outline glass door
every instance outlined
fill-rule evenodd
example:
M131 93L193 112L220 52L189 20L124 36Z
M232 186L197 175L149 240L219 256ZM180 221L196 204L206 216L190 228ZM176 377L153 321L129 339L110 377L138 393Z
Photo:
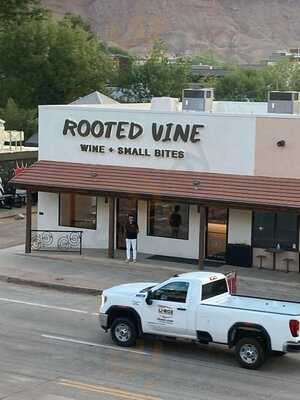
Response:
M228 213L228 209L222 208L208 208L207 213L207 240L206 257L210 259L224 261L226 256L227 234Z
M137 222L137 201L136 199L128 198L118 198L117 203L117 230L116 234L117 236L117 248L120 249L124 249L126 248L125 237L125 227L128 217L129 214L134 216Z

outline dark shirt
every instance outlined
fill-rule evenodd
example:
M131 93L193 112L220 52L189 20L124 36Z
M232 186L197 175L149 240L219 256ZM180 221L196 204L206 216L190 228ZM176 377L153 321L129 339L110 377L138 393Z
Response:
M182 222L181 217L181 215L179 213L173 212L170 217L169 223L171 227L178 228L179 228Z
M129 224L131 223L127 222L125 228L126 238L129 239L137 239L137 236L139 232L139 228L137 224L135 223Z

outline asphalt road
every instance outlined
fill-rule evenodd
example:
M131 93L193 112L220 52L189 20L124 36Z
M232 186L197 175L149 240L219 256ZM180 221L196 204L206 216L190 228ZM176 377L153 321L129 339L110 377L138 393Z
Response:
M140 342L136 349L121 349L112 345L109 334L99 331L97 317L98 301L96 297L62 293L53 291L12 285L1 283L0 289L0 400L92 400L96 399L167 400L187 399L208 400L246 399L298 400L300 391L300 356L292 355L271 359L260 371L247 371L238 367L231 352L221 347L213 346L208 347L177 343Z

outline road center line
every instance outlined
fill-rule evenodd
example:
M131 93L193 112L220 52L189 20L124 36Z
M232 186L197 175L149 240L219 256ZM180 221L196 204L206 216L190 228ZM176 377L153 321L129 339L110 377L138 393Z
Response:
M112 388L112 387L89 384L84 383L80 382L62 379L59 383L61 385L73 388L76 388L80 390L93 392L97 393L108 394L108 395L126 399L131 400L161 400L160 398L144 394L134 392L130 392L116 388Z
M127 352L145 356L152 356L152 354L148 352L145 352L137 350L133 350L125 348L107 345L105 345L97 343L84 341L81 340L64 337L50 335L46 334L42 334L41 336L48 339L66 342L89 346L96 347L104 348L117 351Z
M0 298L0 301L10 303L20 304L25 305L43 308L48 309L52 309L56 310L72 312L76 313L85 314L98 315L98 313L91 313L87 311L76 309L69 308L43 304L30 302L23 301L12 299L4 298Z

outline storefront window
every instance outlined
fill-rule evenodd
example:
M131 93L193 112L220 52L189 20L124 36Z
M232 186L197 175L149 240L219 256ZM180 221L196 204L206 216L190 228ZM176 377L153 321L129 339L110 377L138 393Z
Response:
M253 236L252 241L254 247L268 248L275 247L279 244L280 248L287 250L296 250L298 247L298 216L291 213L276 213L259 211L254 213L253 226Z
M173 238L185 240L188 240L189 220L189 207L187 204L174 202L156 201L150 201L148 207L148 234L152 236L156 236L169 238Z
M85 229L96 229L97 205L97 201L96 197L76 194L64 193L60 195L59 203L60 201L59 214L59 225L62 226L73 227Z

